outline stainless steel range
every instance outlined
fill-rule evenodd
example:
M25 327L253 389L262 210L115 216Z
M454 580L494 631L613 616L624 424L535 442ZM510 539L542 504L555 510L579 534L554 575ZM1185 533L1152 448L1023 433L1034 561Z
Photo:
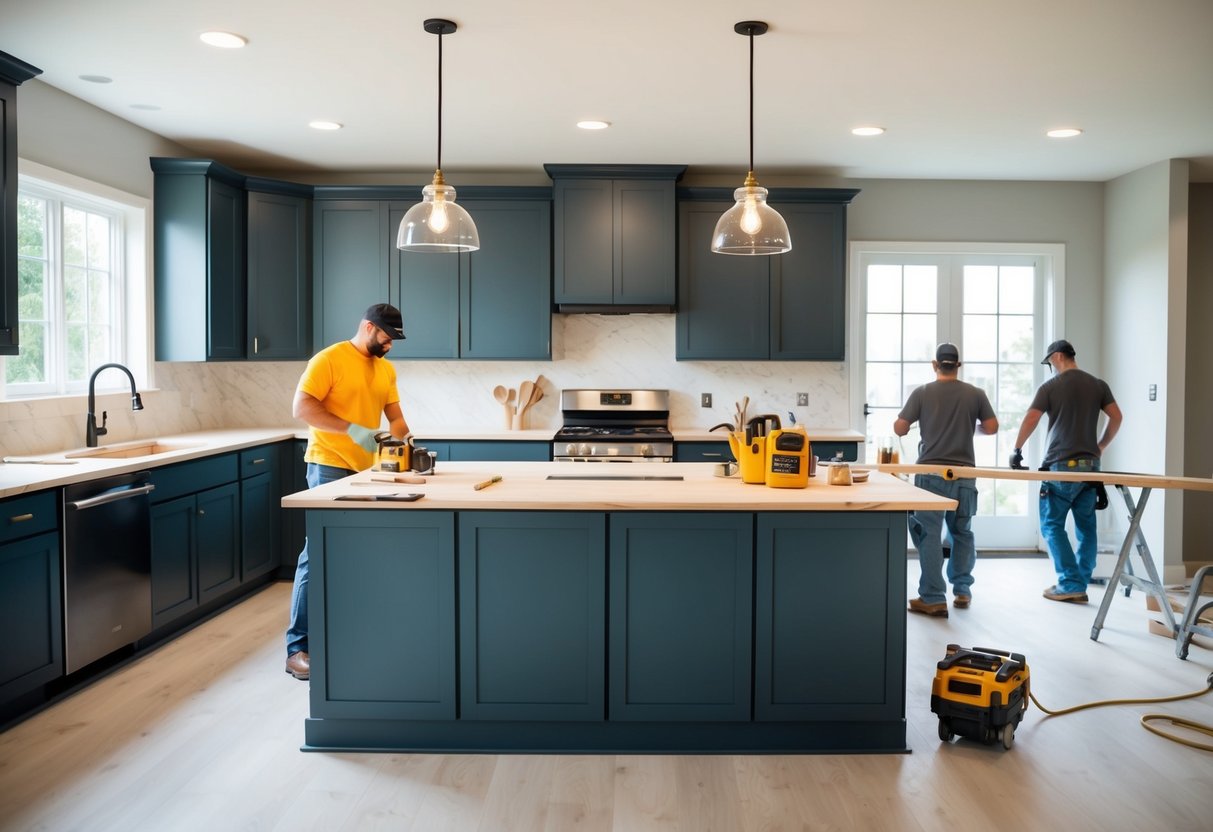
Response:
M562 390L561 401L563 425L553 438L553 459L560 461L591 462L670 462L673 458L673 437L669 430L669 390L587 389Z

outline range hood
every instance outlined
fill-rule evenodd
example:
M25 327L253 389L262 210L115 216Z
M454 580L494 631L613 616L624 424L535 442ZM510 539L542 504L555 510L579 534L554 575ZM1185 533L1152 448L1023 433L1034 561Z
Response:
M664 305L630 305L608 304L556 304L555 311L561 314L590 314L613 315L672 313L676 311L676 307L672 304Z

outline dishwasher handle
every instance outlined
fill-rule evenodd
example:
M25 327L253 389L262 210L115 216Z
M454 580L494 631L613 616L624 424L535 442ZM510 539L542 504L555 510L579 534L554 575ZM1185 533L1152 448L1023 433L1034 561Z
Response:
M155 489L155 485L150 483L136 488L109 492L95 497L77 501L70 501L65 503L65 507L76 510L83 510L110 503L142 496L149 494Z

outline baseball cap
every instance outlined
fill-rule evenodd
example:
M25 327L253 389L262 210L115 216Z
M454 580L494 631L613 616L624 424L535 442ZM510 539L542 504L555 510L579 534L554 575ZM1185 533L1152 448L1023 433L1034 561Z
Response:
M942 365L957 365L960 363L958 347L954 344L949 342L945 342L938 345L935 356L935 360Z
M404 338L402 315L396 307L386 303L380 303L369 306L363 318L378 327L393 340L400 340Z
M1046 352L1041 364L1048 364L1051 356L1055 353L1059 352L1072 358L1076 355L1074 348L1067 340L1061 339L1053 342L1047 347Z

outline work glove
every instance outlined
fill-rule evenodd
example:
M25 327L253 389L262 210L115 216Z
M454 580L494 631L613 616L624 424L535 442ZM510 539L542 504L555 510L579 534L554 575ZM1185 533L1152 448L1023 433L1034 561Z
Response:
M377 449L376 431L362 426L352 422L348 427L347 432L354 442L370 453L374 453Z
M1026 466L1023 465L1023 454L1021 448L1015 448L1010 458L1010 469L1026 470Z

